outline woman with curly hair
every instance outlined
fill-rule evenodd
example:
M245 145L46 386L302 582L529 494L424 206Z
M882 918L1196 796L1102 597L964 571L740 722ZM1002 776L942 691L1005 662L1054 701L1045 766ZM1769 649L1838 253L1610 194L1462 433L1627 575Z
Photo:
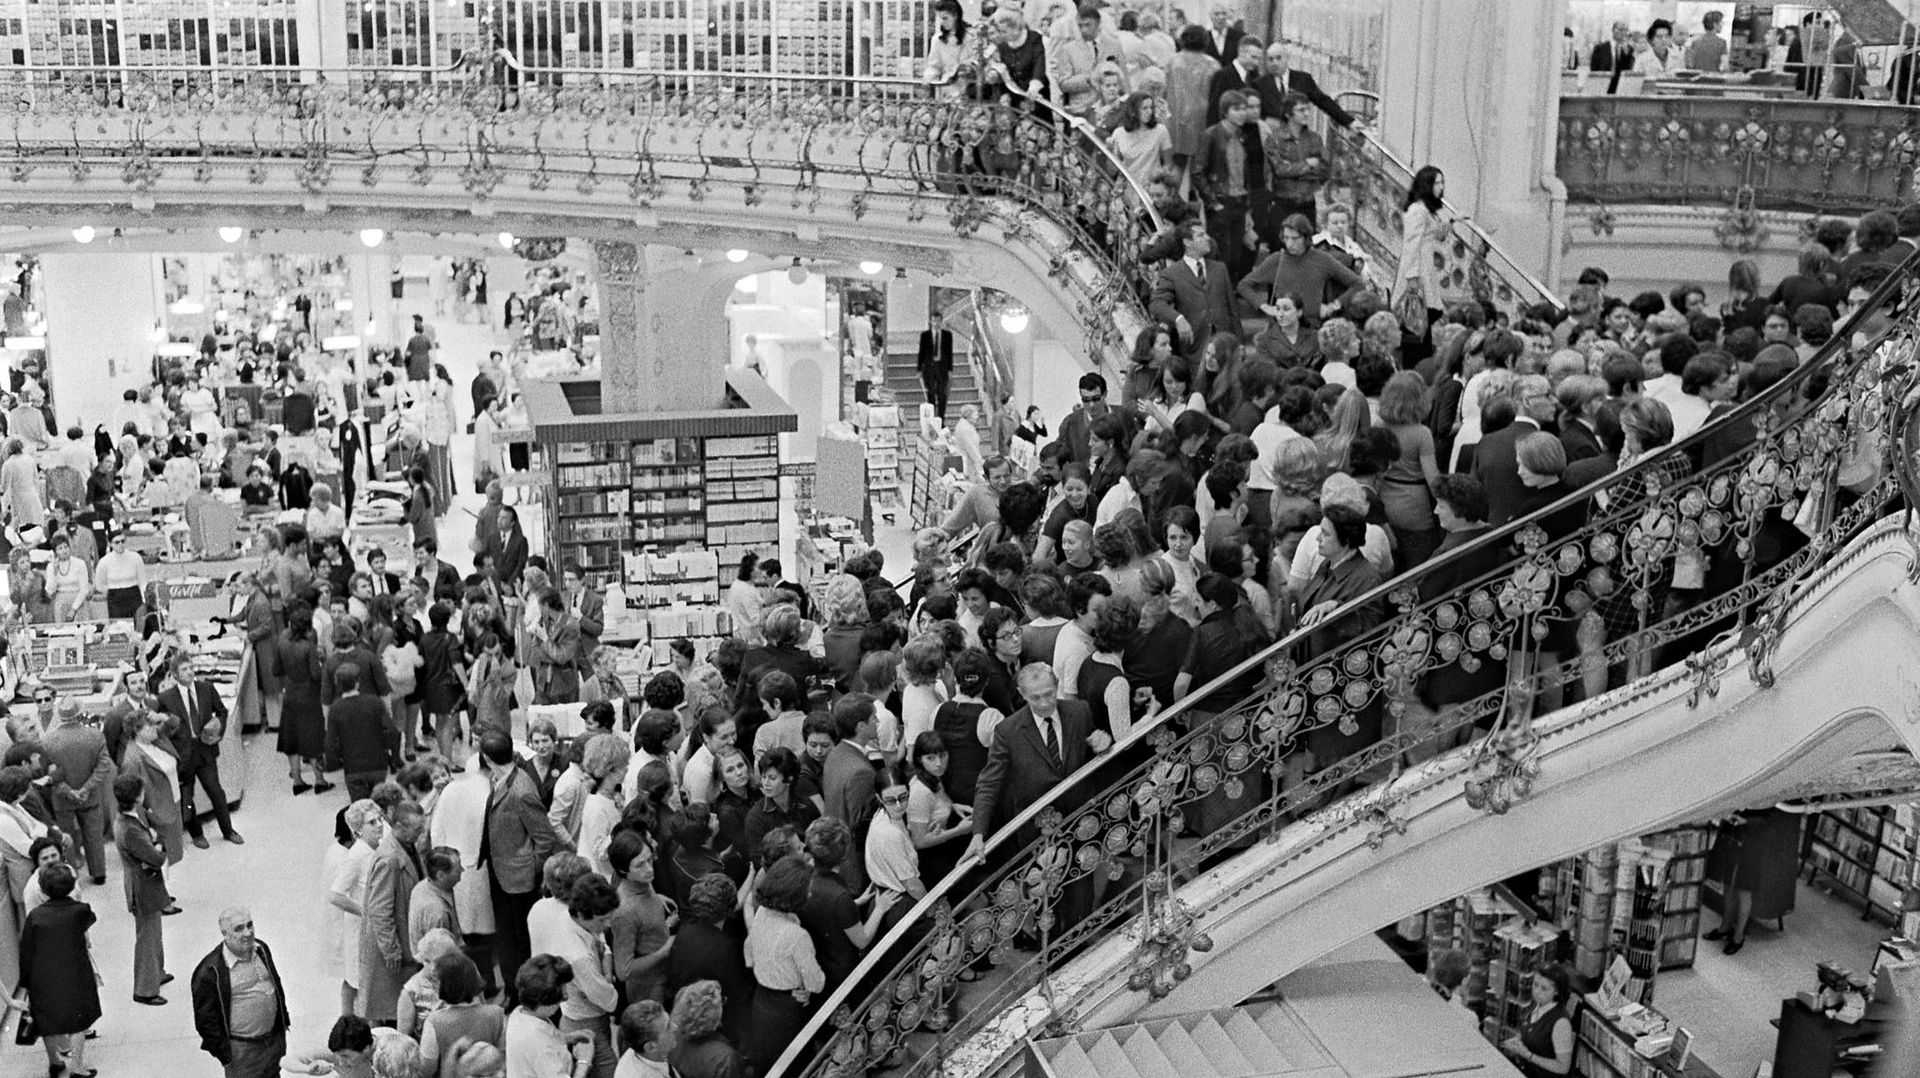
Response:
M756 983L752 1023L747 1044L748 1059L761 1073L766 1074L805 1024L808 1004L826 983L810 936L797 917L807 902L814 871L803 856L786 856L766 868L759 877L750 904L747 955Z
M823 600L828 625L822 633L823 660L834 680L837 691L843 693L849 690L862 654L859 645L861 633L868 623L868 608L865 589L857 578L843 573L829 578Z
M719 981L702 980L686 985L676 994L670 1023L673 1044L667 1059L672 1070L683 1078L737 1078L746 1071L743 1057L722 1033L726 1001Z

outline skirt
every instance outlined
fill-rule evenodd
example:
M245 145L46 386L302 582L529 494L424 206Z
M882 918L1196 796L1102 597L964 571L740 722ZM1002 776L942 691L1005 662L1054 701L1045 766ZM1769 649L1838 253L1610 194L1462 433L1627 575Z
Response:
M807 1018L807 1008L795 1000L789 990L771 989L764 985L756 985L747 1049L749 1063L761 1074L767 1073L804 1026Z
M325 754L324 718L317 686L309 682L298 686L289 686L284 694L276 750L283 755L296 755L316 760L321 759Z

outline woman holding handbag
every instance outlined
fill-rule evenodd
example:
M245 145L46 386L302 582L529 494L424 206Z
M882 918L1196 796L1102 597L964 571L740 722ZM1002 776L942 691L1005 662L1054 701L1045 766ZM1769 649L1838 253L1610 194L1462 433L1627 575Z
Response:
M1392 310L1401 322L1403 334L1408 338L1427 340L1430 326L1440 317L1440 270L1438 256L1445 239L1456 221L1453 211L1444 204L1445 178L1440 169L1428 164L1415 173L1403 206L1403 237Z
M85 1069L85 1034L102 1015L98 991L99 980L92 963L87 933L98 917L89 905L72 897L78 880L72 867L56 861L39 870L38 881L47 899L28 914L21 935L20 995L14 1006L25 1012L22 1023L31 1023L31 1032L22 1029L15 1040L30 1043L34 1036L44 1039L51 1077L59 1078L64 1069L67 1078L93 1078L94 1071Z

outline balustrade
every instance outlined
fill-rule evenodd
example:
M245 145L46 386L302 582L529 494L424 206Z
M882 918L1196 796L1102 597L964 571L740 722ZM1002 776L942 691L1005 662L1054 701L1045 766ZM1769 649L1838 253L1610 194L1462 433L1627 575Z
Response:
M1856 214L1872 208L1891 208L1915 198L1915 164L1920 158L1920 110L1885 104L1857 102L1620 96L1562 96L1556 167L1572 201L1606 203L1707 204L1743 210L1775 209Z
M903 1075L986 1073L1028 1033L1071 1020L1076 985L1058 980L1067 963L1091 943L1122 933L1137 942L1129 987L1160 996L1191 972L1191 954L1210 948L1205 925L1178 901L1177 887L1210 864L1302 820L1329 829L1362 828L1370 844L1390 843L1401 826L1375 780L1473 737L1461 775L1469 802L1499 814L1526 797L1534 773L1532 715L1537 691L1604 681L1604 672L1656 654L1686 662L1697 703L1717 686L1717 664L1703 657L1731 643L1746 650L1756 682L1770 683L1769 653L1795 589L1853 536L1897 507L1908 479L1902 436L1913 430L1920 312L1904 272L1885 283L1813 360L1712 427L1389 582L1320 623L1319 632L1371 606L1391 613L1349 642L1315 655L1300 632L1162 713L999 830L981 859L961 865L875 947L772 1073L846 1077L879 1068ZM1665 605L1666 584L1679 561L1706 565L1696 602ZM1744 423L1755 433L1748 445L1698 467L1708 435ZM1365 744L1338 760L1306 760L1306 739L1337 734ZM1626 602L1631 625L1593 636L1599 604ZM1258 664L1263 683L1245 699L1222 699L1218 688ZM1581 626L1581 646L1545 666L1540 645ZM961 982L962 972L992 964L977 983ZM1673 482L1672 459L1685 460L1685 479ZM1031 931L1038 949L1018 946Z

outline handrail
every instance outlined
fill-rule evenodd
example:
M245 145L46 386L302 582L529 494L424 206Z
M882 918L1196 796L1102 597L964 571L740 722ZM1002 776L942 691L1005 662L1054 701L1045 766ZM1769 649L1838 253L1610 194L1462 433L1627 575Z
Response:
M1357 140L1363 156L1372 156L1384 164L1381 188L1370 192L1371 197L1385 204L1373 207L1372 221L1381 231L1392 236L1396 242L1379 241L1384 250L1378 251L1387 266L1397 266L1400 205L1415 171L1388 148L1372 130L1356 127L1334 134L1334 140ZM1564 311L1565 301L1505 251L1479 224L1463 213L1452 203L1443 199L1443 204L1454 213L1454 229L1472 241L1468 248L1499 263L1497 269L1515 296L1530 297L1529 302L1548 301ZM1492 289L1476 278L1472 289L1478 294ZM1366 223L1367 214L1363 213L1357 224ZM1467 275L1471 280L1475 276L1470 270Z
M1260 782L1305 737L1405 707L1410 688L1426 676L1507 662L1509 645L1528 644L1553 621L1581 620L1588 604L1616 594L1644 604L1678 552L1704 549L1741 575L1730 591L1670 619L1641 605L1636 626L1588 657L1620 663L1660 642L1739 623L1751 649L1765 650L1782 595L1869 514L1886 505L1892 483L1885 476L1844 513L1833 502L1846 450L1887 453L1887 419L1902 393L1882 379L1916 376L1912 358L1883 353L1883 341L1912 344L1914 310L1859 352L1849 351L1853 335L1900 300L1920 257L1914 256L1868 299L1813 359L1706 430L1377 587L1309 630L1294 634L1134 729L1115 749L1091 762L995 832L982 856L935 883L902 922L874 946L773 1068L772 1075L791 1074L831 1021L841 1029L803 1073L849 1073L887 1056L931 1014L940 1031L934 1053L919 1050L917 1063L939 1065L955 1027L944 1011L955 975L988 954L1004 962L1012 935L1038 914L1050 915L1071 883L1118 872L1164 882L1182 861L1250 838L1437 736L1504 713L1516 688L1503 685L1450 705L1451 717L1424 731L1401 732L1343 759L1270 801L1259 797L1194 847L1174 857L1163 834L1185 805ZM1044 990L1051 959L1064 959L1153 896L1136 885L1114 888L1096 912L1055 940L1041 918L1041 950L987 1001L971 1000L962 1033L977 1029L1009 992L1026 993L1036 972ZM1748 448L1676 483L1671 462L1686 460L1728 423L1752 423L1758 436ZM1808 516L1813 539L1805 548L1756 573L1756 544L1782 520ZM1379 604L1399 611L1347 643L1296 661L1314 634ZM1603 491L1613 502L1571 535L1554 536L1547 526ZM1272 674L1252 696L1214 708L1220 685L1263 668ZM1524 762L1497 755L1502 736L1477 749L1496 776ZM1798 400L1824 378L1791 426L1776 422L1782 404ZM1465 570L1469 580L1424 600L1420 582L1451 579ZM1567 667L1527 676L1560 677ZM1500 560L1475 573L1491 553Z

